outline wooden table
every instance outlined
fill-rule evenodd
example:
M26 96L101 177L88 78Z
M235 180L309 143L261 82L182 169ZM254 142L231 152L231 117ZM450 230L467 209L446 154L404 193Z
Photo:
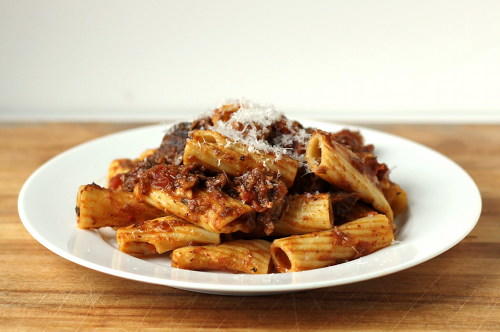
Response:
M20 222L17 212L17 194L24 180L40 165L54 155L74 145L102 135L135 126L128 124L2 124L0 128L0 296L1 313L0 330L29 331L33 330L64 331L84 330L115 331L159 329L178 330L228 329L237 330L251 328L259 330L277 329L291 331L319 329L326 330L367 330L500 331L500 125L381 125L375 127L425 144L447 155L463 166L472 176L480 187L483 198L483 212L478 225L464 241L440 256L416 267L381 278L349 285L286 295L255 297L236 297L205 295L122 279L94 271L65 260L45 249L30 236Z

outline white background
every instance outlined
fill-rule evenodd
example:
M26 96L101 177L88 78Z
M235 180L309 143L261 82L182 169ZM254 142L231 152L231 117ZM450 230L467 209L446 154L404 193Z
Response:
M354 121L500 121L500 1L228 1L46 1L30 0L12 1L0 0L0 120L156 120L185 117L208 109L226 98L243 97L274 104L293 115Z

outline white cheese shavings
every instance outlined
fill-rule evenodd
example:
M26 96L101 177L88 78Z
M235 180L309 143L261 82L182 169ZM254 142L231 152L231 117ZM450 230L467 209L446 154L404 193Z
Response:
M233 113L228 121L219 121L215 123L211 129L229 138L234 142L241 143L247 145L249 152L266 152L275 154L277 161L285 155L294 158L304 165L305 161L304 154L299 155L295 153L293 148L294 144L305 145L309 139L310 136L305 129L298 128L294 130L292 124L293 122L288 119L272 105L263 105L244 100L231 100L226 104L234 104L239 106L239 110ZM284 121L286 127L290 129L293 133L285 134L281 134L274 138L272 144L266 139L272 129L272 125L280 121Z
M240 107L239 110L232 114L231 118L228 122L236 122L249 125L260 126L263 128L269 127L274 123L280 120L284 117L283 113L277 111L275 107L272 105L257 104L249 101L244 100L237 103Z

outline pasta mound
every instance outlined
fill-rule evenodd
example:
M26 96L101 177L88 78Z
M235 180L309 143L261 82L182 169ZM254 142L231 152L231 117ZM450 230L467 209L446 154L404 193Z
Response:
M81 186L78 191L76 208L78 226L83 229L110 227L117 229L118 249L135 256L147 256L171 253L172 266L183 269L228 271L238 273L296 272L334 265L366 255L390 245L394 239L394 217L403 213L407 206L406 192L390 180L389 167L377 160L373 145L366 145L361 133L345 129L335 133L305 127L297 121L290 120L272 106L238 100L218 107L208 115L189 122L178 123L168 130L158 148L148 150L135 159L120 159L112 161L108 171L108 187L104 188L94 184Z

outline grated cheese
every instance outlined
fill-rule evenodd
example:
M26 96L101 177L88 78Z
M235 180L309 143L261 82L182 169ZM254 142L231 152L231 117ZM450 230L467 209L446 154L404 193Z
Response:
M304 154L296 154L291 146L295 144L306 144L310 136L305 129L292 130L292 121L288 119L272 105L263 105L244 100L231 100L225 104L235 104L239 106L238 111L234 112L228 121L217 121L210 129L215 131L229 138L233 141L247 145L249 152L266 152L275 154L277 160L281 159L284 154L297 160L302 164L306 163ZM284 121L286 125L293 133L287 134L282 134L273 139L272 144L265 139L272 129L272 125L280 121ZM240 127L243 126L242 130L235 129Z

